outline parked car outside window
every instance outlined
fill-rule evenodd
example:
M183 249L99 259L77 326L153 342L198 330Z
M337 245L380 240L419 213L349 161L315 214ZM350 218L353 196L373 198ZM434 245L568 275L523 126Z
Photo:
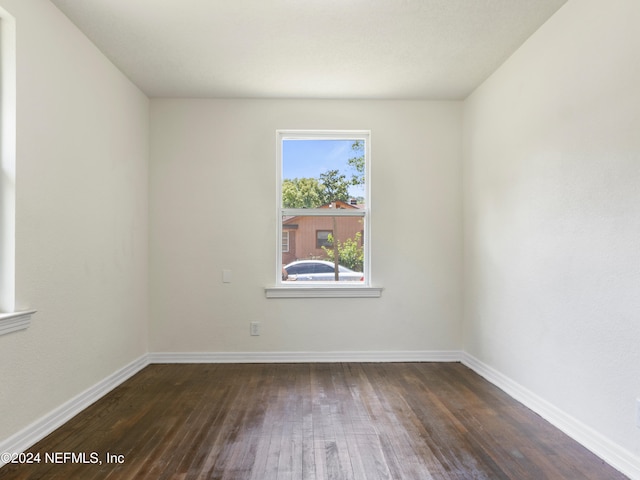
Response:
M288 281L335 281L335 268L333 263L327 261L317 260L301 260L290 263L283 268L283 280ZM356 272L346 267L339 265L338 273L339 277L339 281L364 281L364 274L361 272Z

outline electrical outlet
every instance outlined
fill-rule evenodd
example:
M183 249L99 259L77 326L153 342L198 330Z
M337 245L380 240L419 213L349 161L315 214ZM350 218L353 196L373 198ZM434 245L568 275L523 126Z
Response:
M636 425L639 429L640 427L640 398L637 398L636 401Z
M260 322L250 322L250 335L253 336L259 336L261 332L261 326Z

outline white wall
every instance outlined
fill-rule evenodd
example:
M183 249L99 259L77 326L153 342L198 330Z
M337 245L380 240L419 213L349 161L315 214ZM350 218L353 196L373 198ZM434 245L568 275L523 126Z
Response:
M134 87L48 1L0 0L0 4L18 19L18 82L17 307L39 309L29 330L0 337L0 439L8 437L143 354L150 352L273 352L466 351L636 455L640 454L640 430L634 426L634 401L640 394L639 322L640 208L640 73L638 65L640 4L635 0L614 0L604 10L598 0L571 0L465 102L190 100L155 99L150 102ZM275 129L372 129L373 239L373 283L385 288L381 299L265 299L263 287L272 283L276 234L275 207ZM262 336L249 337L249 321L263 321ZM222 269L233 270L232 284L221 283ZM150 288L151 323L147 325L147 284ZM464 250L464 302L462 295Z
M458 102L310 101L287 100L151 100L150 248L151 352L337 352L458 350L460 346L461 292L461 203L460 180L462 103ZM265 299L264 287L275 282L276 217L275 200L276 176L275 129L370 129L372 133L372 276L374 284L386 288L379 299ZM249 321L262 321L262 336L249 336ZM222 284L222 269L232 269L233 283Z
M147 201L148 101L49 1L0 0L0 5L17 19L17 119L16 308L37 308L30 329L0 337L0 440L8 437L147 352Z
M635 399L640 396L640 61L640 3L636 0L574 0L567 3L465 102L464 179L464 349L482 362L499 371L636 456L640 455L640 430L635 425Z

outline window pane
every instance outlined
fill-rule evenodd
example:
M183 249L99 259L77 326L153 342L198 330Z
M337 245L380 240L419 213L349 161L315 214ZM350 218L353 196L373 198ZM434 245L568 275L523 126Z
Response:
M362 233L364 230L364 216L324 216L302 215L300 216L282 216L283 237L286 231L289 241L289 250L282 252L282 258L283 280L288 282L297 281L304 281L335 282L335 277L334 259L337 252L339 267L338 281L345 281L364 282L363 272L365 262ZM317 245L320 237L327 239L327 245Z
M351 205L361 205L365 203L365 140L283 139L282 144L282 208L320 208L336 201Z
M333 231L329 230L316 230L316 248L329 247L333 246L332 245Z

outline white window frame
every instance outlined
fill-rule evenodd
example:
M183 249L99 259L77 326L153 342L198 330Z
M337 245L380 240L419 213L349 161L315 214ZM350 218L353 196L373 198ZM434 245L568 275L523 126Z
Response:
M287 231L286 232L282 232L282 242L281 246L282 250L282 253L288 253L290 249L290 233L291 232ZM285 247L285 243L286 245L286 250Z
M0 118L0 263L2 267L0 273L0 336L30 327L31 315L36 312L32 310L16 311L15 298L15 193L16 171L16 25L15 18L0 7L0 95L1 99Z
M266 298L344 297L380 297L382 288L372 286L371 277L371 177L370 173L371 143L371 132L367 130L276 130L277 188L276 200L277 212L277 230L276 267L274 273L275 285L265 288ZM363 208L357 210L327 209L291 209L282 207L282 145L285 140L360 140L364 142L365 170L365 203ZM314 282L295 283L283 282L281 273L282 263L282 239L283 233L282 218L286 216L339 216L360 217L364 218L364 233L366 240L364 247L364 282L355 285L350 282L334 282L328 283Z

